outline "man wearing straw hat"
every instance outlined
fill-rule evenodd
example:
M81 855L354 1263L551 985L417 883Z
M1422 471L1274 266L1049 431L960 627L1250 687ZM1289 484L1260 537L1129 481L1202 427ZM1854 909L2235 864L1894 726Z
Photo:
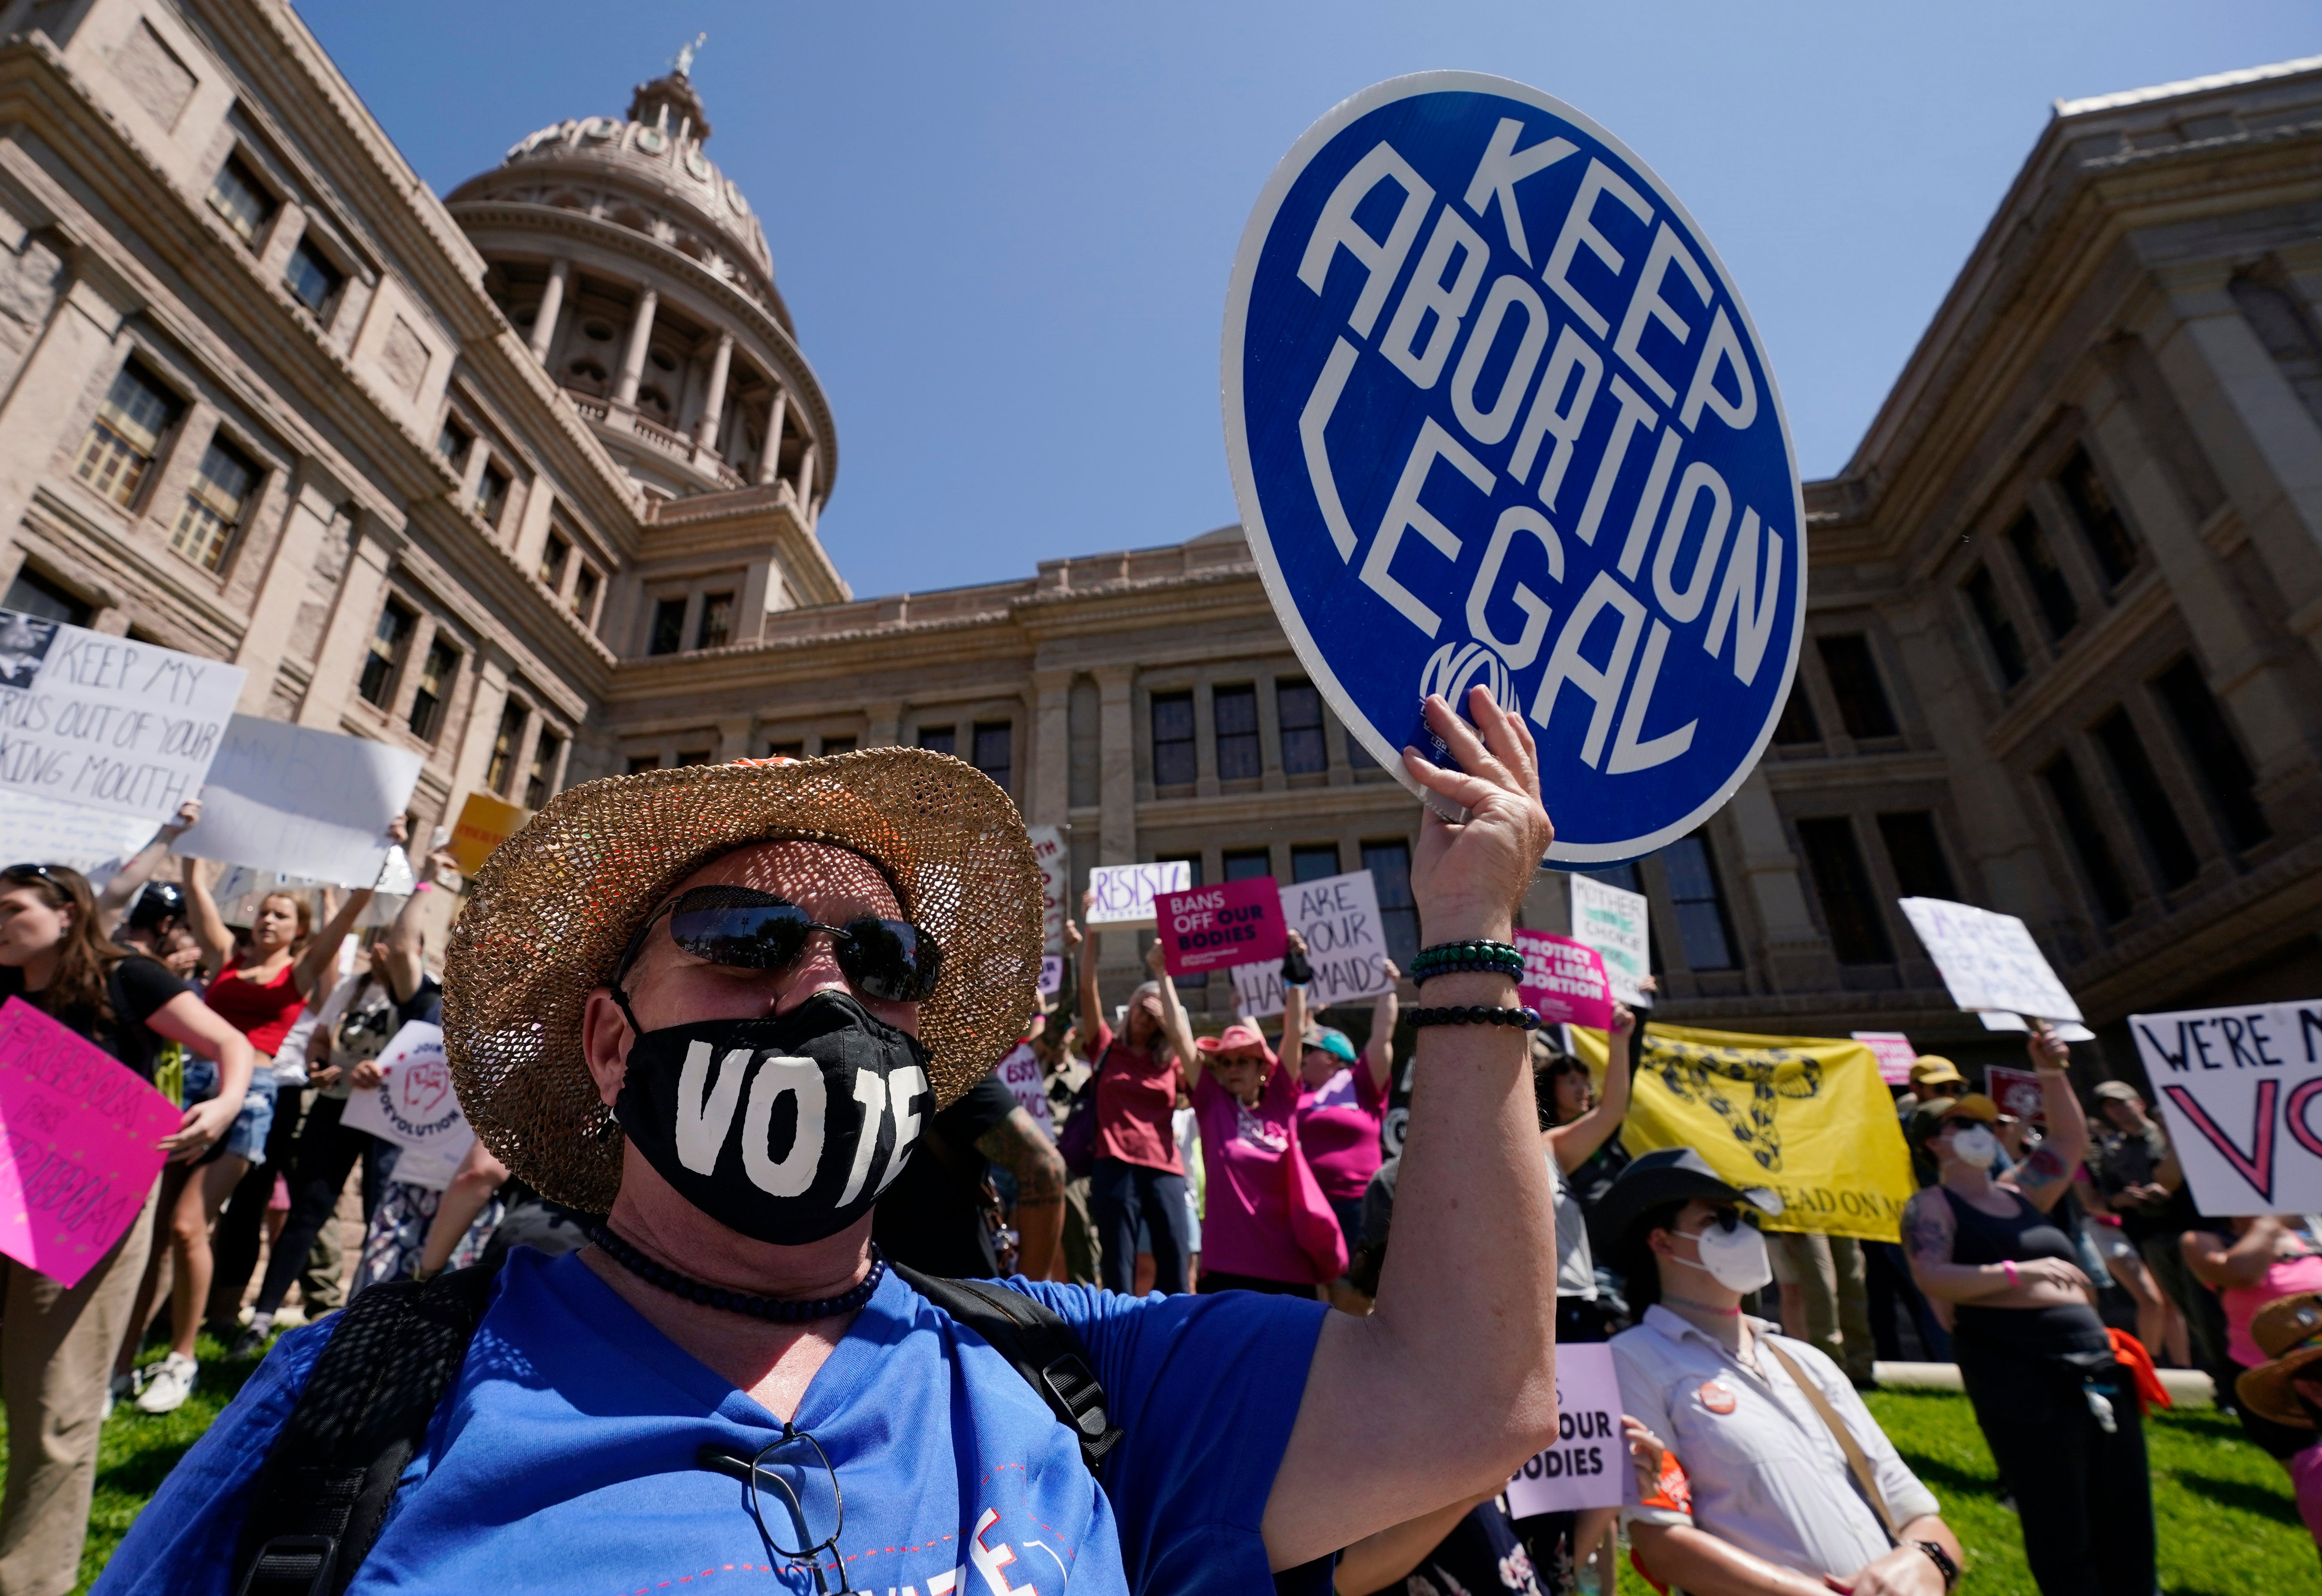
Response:
M890 1271L871 1244L871 1206L937 1108L956 1099L1010 1046L1033 999L1041 946L1039 875L1008 797L968 765L915 748L654 772L585 784L555 799L480 871L448 953L444 1027L461 1104L489 1149L546 1198L608 1217L590 1248L557 1259L513 1251L409 1461L350 1482L389 1500L353 1583L366 1590L649 1591L687 1582L799 1591L1162 1591L1327 1586L1329 1555L1367 1534L1492 1489L1554 1436L1552 1203L1539 1152L1517 987L1503 955L1515 905L1551 840L1529 733L1477 689L1463 723L1437 698L1425 713L1459 766L1406 765L1467 822L1423 821L1412 889L1444 972L1426 987L1435 1022L1422 1033L1399 1201L1399 1248L1368 1319L1256 1293L1134 1300L1077 1286L1014 1283L1071 1326L1125 1436L1092 1478L1077 1441L1012 1364ZM101 1591L224 1592L291 1481L269 1455L331 1419L298 1400L341 1322L368 1325L362 1301L288 1337L160 1491L114 1558ZM347 1589L334 1534L266 1540L251 1592ZM355 1371L367 1389L401 1380L400 1347L381 1346Z

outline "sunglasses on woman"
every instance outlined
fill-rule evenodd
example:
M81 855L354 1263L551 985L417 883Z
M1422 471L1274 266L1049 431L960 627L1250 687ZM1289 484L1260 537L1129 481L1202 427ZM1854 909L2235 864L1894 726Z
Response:
M887 1002L923 1002L935 990L942 970L942 952L931 935L908 921L866 917L835 926L816 921L804 908L772 893L737 886L712 885L690 889L655 913L633 938L616 970L612 986L617 993L652 927L666 915L672 938L683 951L716 965L774 972L786 971L800 963L815 932L828 933L836 962L851 985L862 995Z

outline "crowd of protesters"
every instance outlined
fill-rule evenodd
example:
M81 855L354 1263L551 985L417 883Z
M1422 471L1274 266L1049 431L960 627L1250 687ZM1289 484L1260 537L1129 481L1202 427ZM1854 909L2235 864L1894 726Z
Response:
M2322 1228L2308 1215L2207 1219L2143 1095L2117 1079L2076 1090L2069 1046L2043 1029L2027 1043L2042 1095L2038 1122L2007 1114L1948 1059L1918 1059L1896 1113L1918 1183L1894 1245L1783 1227L1778 1199L1727 1182L1694 1150L1624 1148L1639 1017L1618 1004L1596 1072L1540 1031L1529 1042L1540 1153L1553 1218L1556 1340L1613 1344L1631 1476L1624 1508L1515 1518L1500 1491L1467 1495L1345 1546L1332 1580L1340 1593L1498 1590L1552 1596L1609 1579L1616 1514L1641 1572L1696 1596L1833 1589L1932 1595L1959 1580L1961 1544L1862 1401L1882 1360L1955 1362L2043 1593L2152 1591L2156 1549L2143 1419L2166 1367L2202 1369L2252 1441L2288 1469L2307 1524L2322 1537ZM0 998L21 995L158 1087L183 1111L148 1211L72 1289L6 1261L0 1381L11 1423L0 1591L69 1586L92 1495L98 1424L118 1398L162 1415L197 1389L203 1330L243 1357L381 1281L430 1279L515 1244L553 1254L582 1245L595 1220L542 1198L478 1140L449 1178L397 1180L395 1148L341 1120L397 1032L443 1019L421 925L454 867L434 853L395 912L371 915L372 892L279 889L220 904L215 866L167 855L198 815L195 805L96 886L61 865L0 870ZM1385 1145L1403 973L1389 963L1360 1040L1309 1011L1305 945L1291 933L1277 1026L1246 1012L1202 1035L1153 942L1145 981L1108 1015L1092 932L1066 920L1064 946L1078 968L1076 1012L1044 1004L1022 1036L1044 1078L1033 1104L989 1074L924 1121L917 1156L889 1178L871 1232L886 1258L934 1277L1073 1281L1119 1291L1291 1296L1366 1315L1381 1288L1401 1167ZM365 1238L351 1258L337 1236L351 1179L358 1183Z

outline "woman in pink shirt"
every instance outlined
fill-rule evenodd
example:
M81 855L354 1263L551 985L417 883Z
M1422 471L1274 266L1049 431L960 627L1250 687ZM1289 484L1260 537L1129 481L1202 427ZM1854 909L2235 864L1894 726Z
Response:
M1398 1016L1397 990L1392 985L1376 999L1368 1043L1359 1056L1345 1032L1311 1023L1303 1027L1296 1112L1301 1145L1315 1179L1339 1223L1349 1256L1360 1243L1362 1199L1368 1182L1384 1160L1380 1138L1394 1056L1393 1035ZM1304 953L1303 939L1294 931L1289 936L1294 952ZM1384 970L1390 982L1400 979L1400 971L1389 961Z
M2252 1323L2260 1309L2279 1299L2322 1290L2322 1242L2304 1216L2262 1216L2202 1222L2217 1227L2186 1231L2179 1241L2186 1263L2198 1279L2218 1292L2227 1325L2227 1356L2240 1372L2271 1361L2252 1336ZM2236 1410L2248 1438L2297 1473L2294 1457L2317 1444L2317 1432L2273 1422L2236 1403Z
M1185 1030L1183 1007L1162 963L1158 942L1148 951L1147 962L1156 979L1139 986L1128 1000L1123 1034L1116 1035L1102 1016L1093 933L1079 959L1080 1026L1095 1073L1096 1144L1090 1190L1091 1213L1101 1245L1100 1275L1106 1289L1125 1293L1134 1291L1140 1218L1148 1231L1156 1267L1155 1290L1175 1294L1188 1290L1189 1236L1184 1167L1175 1136L1174 1117L1180 1067L1170 1041ZM1083 919L1092 906L1092 894L1083 894Z

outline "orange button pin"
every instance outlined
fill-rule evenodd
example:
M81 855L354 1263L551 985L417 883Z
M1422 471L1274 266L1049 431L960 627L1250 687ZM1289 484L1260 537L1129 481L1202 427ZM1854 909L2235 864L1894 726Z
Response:
M1732 1390L1718 1381L1711 1380L1700 1385L1697 1394L1704 1406L1712 1412L1722 1416L1732 1413L1737 1404L1736 1395Z

